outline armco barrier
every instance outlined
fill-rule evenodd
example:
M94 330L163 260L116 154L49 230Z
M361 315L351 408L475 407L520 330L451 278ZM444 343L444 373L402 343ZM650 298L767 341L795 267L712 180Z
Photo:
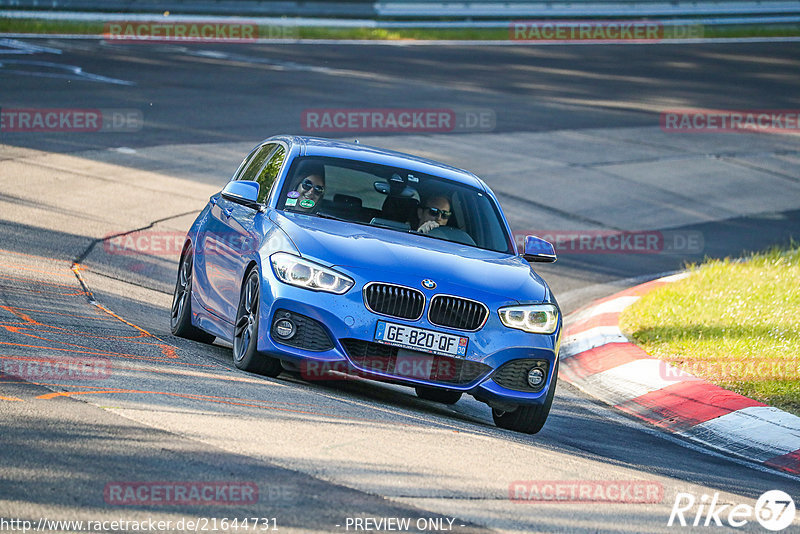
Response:
M228 15L243 16L300 16L323 17L349 17L372 18L376 13L373 0L326 1L309 1L221 0L178 0L167 3L156 0L49 0L45 2L38 0L0 0L0 9L28 9L58 11L80 11L134 13L138 12L161 13L168 9L171 13L180 14Z
M248 16L358 18L366 19L387 18L424 20L445 17L451 19L487 19L581 17L684 16L777 15L800 14L800 2L785 0L760 1L756 0L702 0L694 2L687 0L668 2L661 0L569 0L562 2L533 2L529 0L436 1L402 0L381 1L367 0L325 1L209 0L177 0L169 3L168 10L173 14ZM0 9L73 12L164 13L165 3L155 0L30 0L0 0Z

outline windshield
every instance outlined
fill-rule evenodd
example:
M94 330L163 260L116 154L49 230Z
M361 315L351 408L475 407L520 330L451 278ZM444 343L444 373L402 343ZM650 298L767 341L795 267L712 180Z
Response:
M333 158L304 157L295 159L280 194L277 209L303 213L313 216L332 218L450 241L504 253L511 253L510 242L498 210L493 201L480 190L427 174L365 162Z

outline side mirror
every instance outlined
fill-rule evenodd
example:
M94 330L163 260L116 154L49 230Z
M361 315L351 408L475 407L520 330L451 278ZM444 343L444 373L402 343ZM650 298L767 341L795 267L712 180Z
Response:
M221 194L223 198L256 210L260 209L261 205L258 201L258 197L260 185L258 182L241 180L239 181L231 181L224 187Z
M525 236L523 258L529 262L535 262L552 263L556 261L557 257L553 245L549 242L536 236L529 236Z

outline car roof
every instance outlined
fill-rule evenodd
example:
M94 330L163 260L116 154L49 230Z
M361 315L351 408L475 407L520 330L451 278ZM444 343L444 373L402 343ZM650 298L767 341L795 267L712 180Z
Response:
M357 143L325 138L305 136L276 136L276 138L301 146L300 156L314 156L331 157L364 161L388 166L401 168L437 176L481 189L486 191L486 186L480 178L468 171L432 160L409 154Z

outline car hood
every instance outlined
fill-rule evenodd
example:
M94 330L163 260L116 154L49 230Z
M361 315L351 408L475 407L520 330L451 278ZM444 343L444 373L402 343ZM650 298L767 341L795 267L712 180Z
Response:
M460 286L472 291L486 292L512 300L529 302L545 300L549 292L545 283L521 257L477 248L423 236L381 228L293 213L273 212L270 218L282 228L297 247L301 255L328 265L341 267L356 274L376 279L376 273L387 274L383 279L416 287L426 278L436 281L442 291L451 286Z

